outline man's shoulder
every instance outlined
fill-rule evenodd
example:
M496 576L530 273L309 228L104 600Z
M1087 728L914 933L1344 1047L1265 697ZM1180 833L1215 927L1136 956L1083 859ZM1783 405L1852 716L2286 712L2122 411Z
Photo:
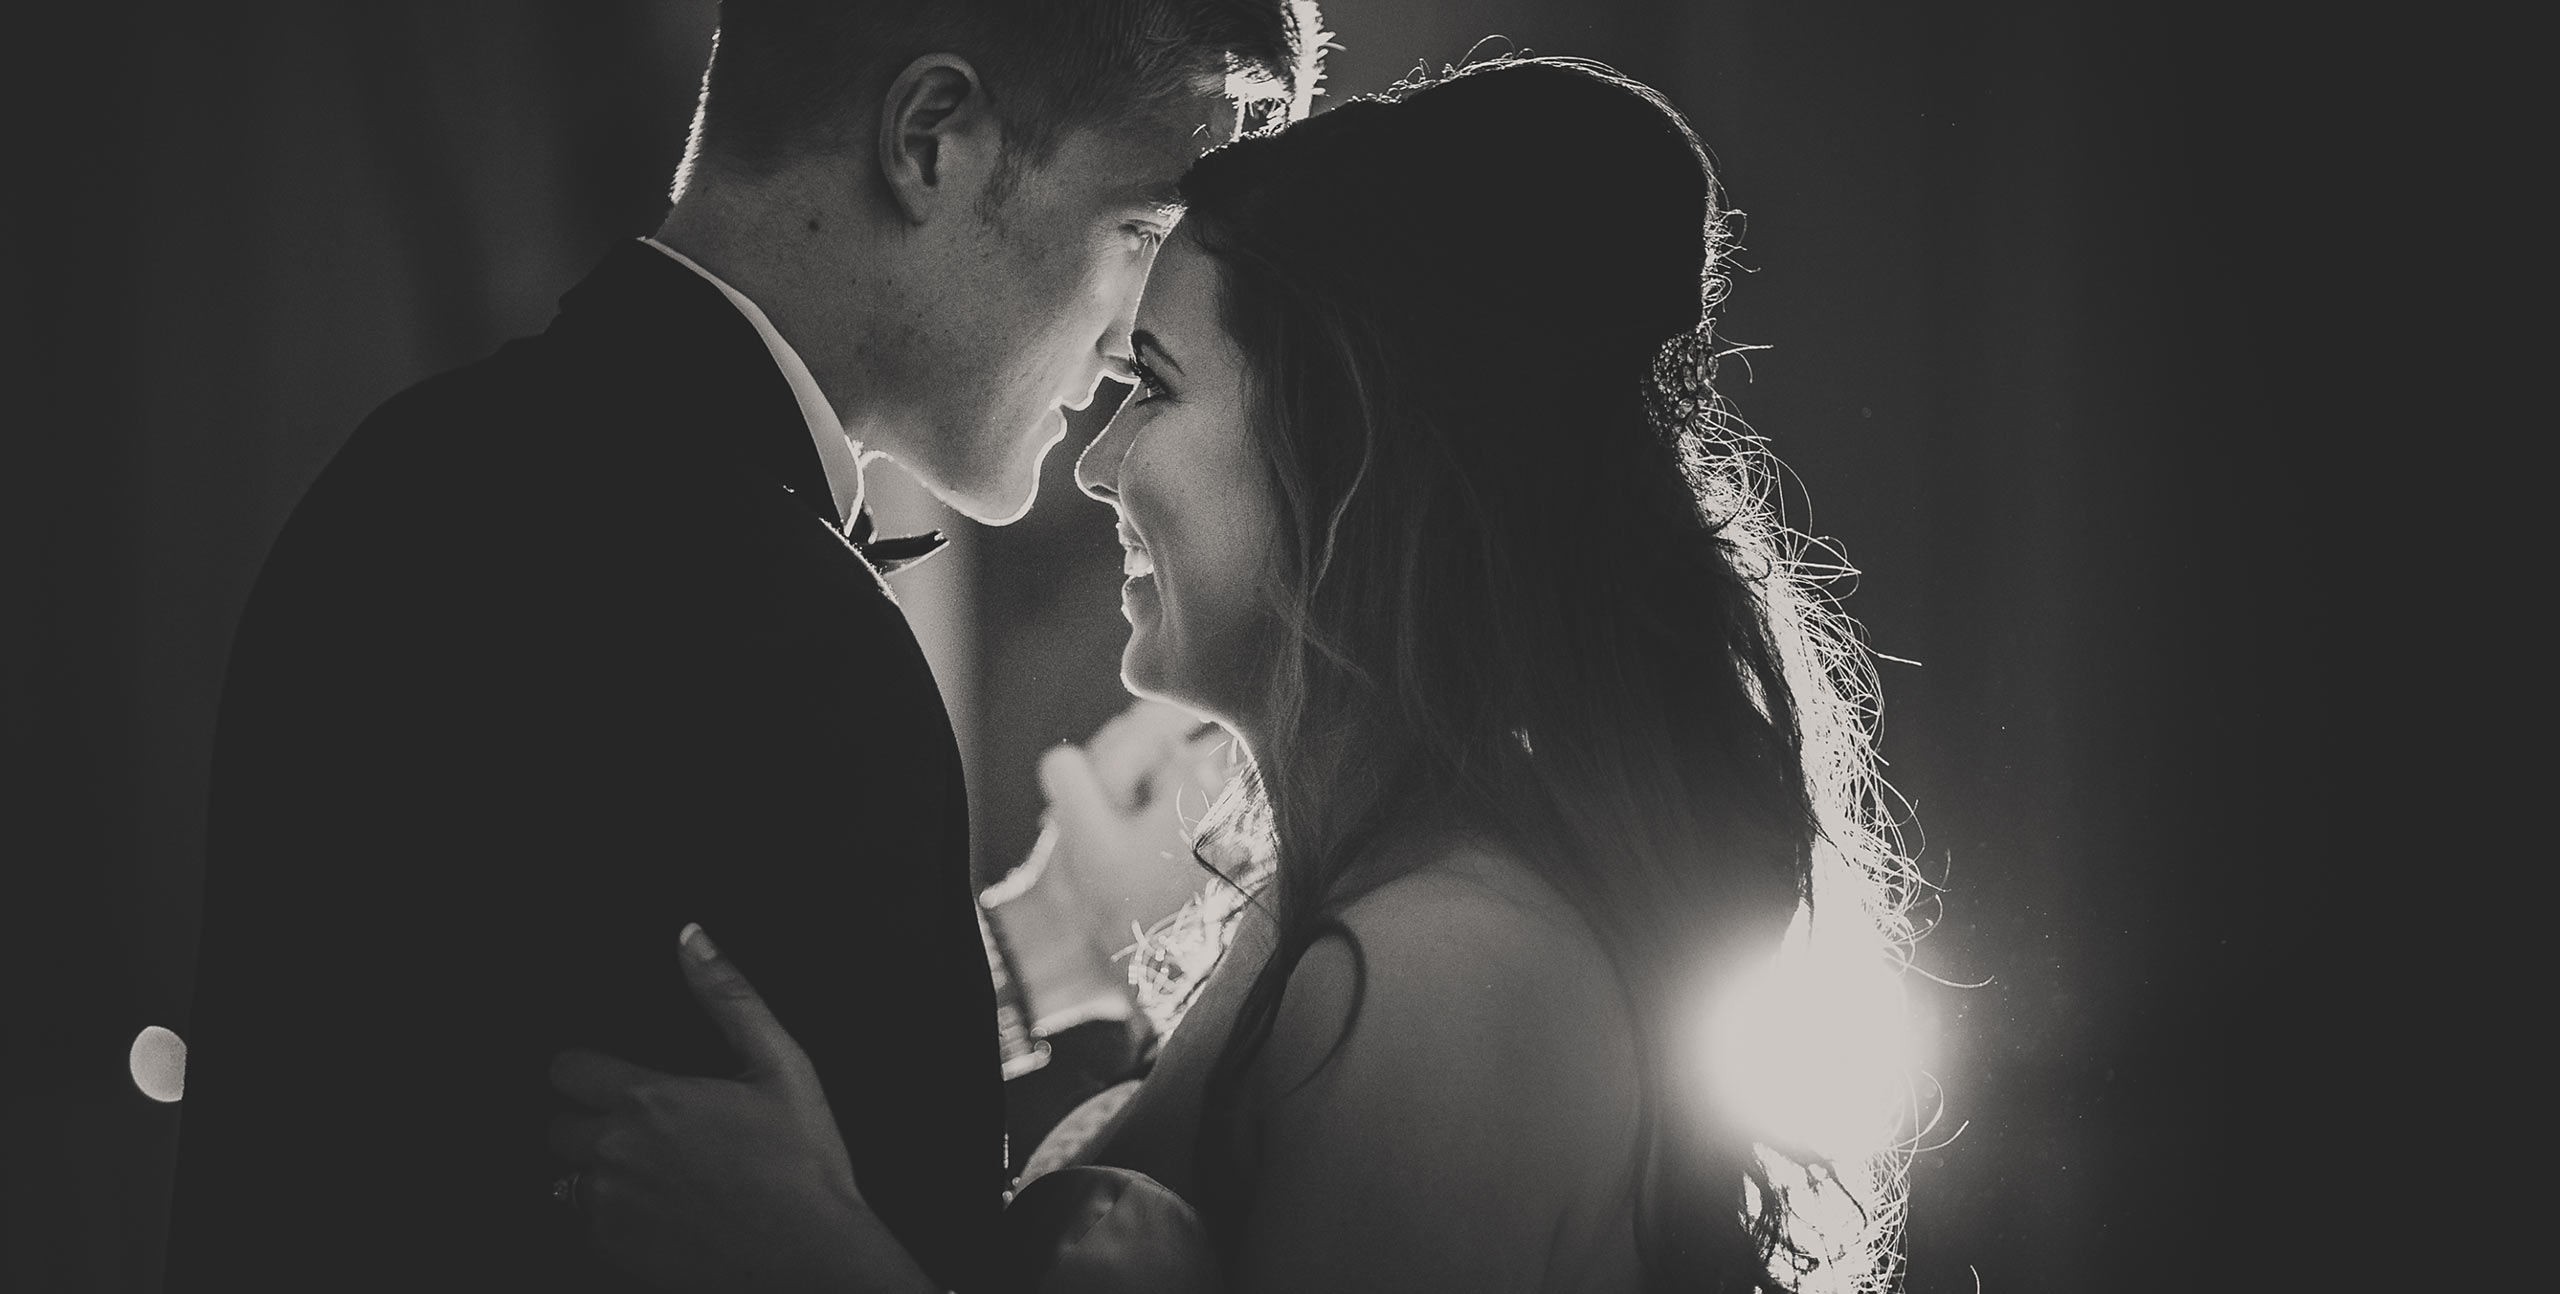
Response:
M615 403L611 392L580 361L542 335L511 340L479 360L420 379L387 398L360 422L337 457L341 460L377 457L420 463L443 459L467 460L502 444L519 452L538 449L546 439L524 434L574 415L581 402L600 411Z
M718 454L714 436L657 434L635 421L652 415L619 392L595 389L595 377L535 340L511 344L482 361L425 379L391 397L358 426L297 505L261 574L262 593L325 615L345 597L394 599L418 615L506 603L556 635L611 634L624 618L677 621L674 637L650 636L665 647L708 637L708 624L857 646L871 639L901 647L907 637L893 598L878 575L805 499L743 461Z
M682 374L652 373L646 390L585 351L543 335L511 341L481 360L422 379L385 400L347 438L306 497L306 506L333 494L365 516L396 516L400 525L433 522L443 551L464 552L469 537L442 523L460 519L473 530L525 543L529 527L563 546L647 546L653 537L708 554L750 546L784 560L864 572L858 560L788 488L717 452L717 430L682 425L703 418L696 406L717 401L668 398L683 387Z
M285 532L287 539L313 531L345 543L373 530L408 532L422 524L439 529L457 515L489 520L492 509L538 477L558 478L568 466L563 421L568 417L570 376L535 338L513 341L478 361L419 380L377 405L341 442L295 507Z

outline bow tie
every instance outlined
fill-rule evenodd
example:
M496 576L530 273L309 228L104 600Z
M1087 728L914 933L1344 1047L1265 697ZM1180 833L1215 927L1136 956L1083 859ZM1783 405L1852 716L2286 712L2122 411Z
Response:
M866 507L858 511L847 536L855 548L884 576L919 562L944 546L948 541L947 536L937 530L909 536L873 538L873 520Z

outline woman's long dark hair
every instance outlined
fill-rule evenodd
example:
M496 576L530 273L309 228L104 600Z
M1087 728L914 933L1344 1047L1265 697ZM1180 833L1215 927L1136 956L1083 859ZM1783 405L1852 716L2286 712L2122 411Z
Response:
M1900 1162L1888 1154L1854 1174L1763 1138L1693 1098L1671 1022L1699 990L1695 976L1768 960L1804 910L1899 944L1906 871L1871 775L1872 688L1866 653L1820 592L1771 504L1774 470L1756 441L1702 388L1687 417L1648 416L1646 386L1663 343L1686 334L1713 353L1712 309L1725 287L1726 218L1706 154L1684 121L1654 92L1591 63L1505 58L1232 143L1206 156L1184 181L1185 230L1223 269L1223 318L1251 365L1249 417L1284 518L1272 610L1286 629L1266 697L1269 733L1231 817L1266 834L1281 860L1266 898L1280 935L1210 1076L1197 1177L1203 1214L1230 1239L1250 1192L1244 1074L1267 1041L1289 971L1347 901L1345 878L1389 832L1427 817L1490 833L1526 860L1588 920L1615 962L1646 1060L1647 1153L1633 1183L1648 1271L1666 1289L1791 1287L1819 1256L1791 1235L1789 1200L1822 1183L1854 1186L1869 1226L1858 1284L1891 1279ZM1793 1191L1770 1175L1777 1162L1814 1167Z

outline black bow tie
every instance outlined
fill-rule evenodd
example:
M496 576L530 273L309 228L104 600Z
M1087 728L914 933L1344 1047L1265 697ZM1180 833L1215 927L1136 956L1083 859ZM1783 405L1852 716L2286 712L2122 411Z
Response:
M937 530L909 536L874 538L872 518L867 508L860 509L848 533L849 541L883 576L919 562L944 546L948 541L947 536Z

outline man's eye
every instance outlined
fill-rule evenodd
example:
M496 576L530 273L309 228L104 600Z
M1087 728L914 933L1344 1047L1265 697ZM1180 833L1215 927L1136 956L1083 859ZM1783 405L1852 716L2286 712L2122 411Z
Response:
M1130 251L1134 254L1143 255L1160 248L1165 236L1163 231L1147 226L1132 224L1124 227L1124 231L1131 239Z

